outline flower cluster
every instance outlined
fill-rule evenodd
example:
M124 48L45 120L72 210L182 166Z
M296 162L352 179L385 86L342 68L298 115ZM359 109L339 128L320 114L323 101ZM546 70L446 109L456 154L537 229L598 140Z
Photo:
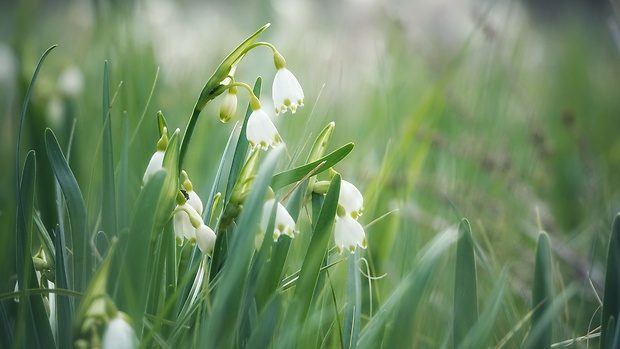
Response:
M338 203L337 215L335 222L335 230L334 235L336 246L341 254L344 248L353 253L357 244L364 249L368 246L364 230L357 218L363 214L363 197L359 190L354 185L342 179Z
M203 206L201 199L195 192L192 184L186 172L182 170L183 184L183 189L177 196L177 205L174 215L173 222L177 243L182 245L185 238L192 244L198 243L200 250L205 254L211 254L215 244L216 236L213 230L206 225L202 220Z

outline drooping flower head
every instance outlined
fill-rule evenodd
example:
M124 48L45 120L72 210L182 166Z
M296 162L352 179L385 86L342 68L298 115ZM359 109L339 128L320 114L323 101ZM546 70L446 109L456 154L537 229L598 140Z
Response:
M133 349L138 347L138 339L133 329L127 316L123 313L119 311L116 317L114 318L108 323L102 339L101 348L104 349Z
M221 104L219 113L221 121L225 123L229 121L233 117L236 112L237 106L237 89L234 85L228 89L228 93L224 96Z
M286 62L282 55L276 51L274 51L274 63L277 70L272 87L272 96L274 103L276 115L278 115L280 112L285 113L289 107L292 113L295 113L298 107L303 106L304 94L300 84L296 78L286 67Z
M258 98L251 96L250 104L253 111L249 118L247 123L246 134L247 139L251 147L255 149L259 147L265 150L269 147L274 147L283 141L282 140L276 128L270 118L261 107Z
M279 202L276 204L276 200L272 198L266 201L263 207L260 226L261 233L265 234L267 231L268 225L274 205L277 204L276 214L272 236L275 242L277 241L280 235L284 234L292 238L299 233L295 226L295 222L284 206Z
M360 191L354 185L347 181L342 180L340 189L334 235L336 246L340 254L345 249L353 253L357 245L365 249L367 246L366 236L362 226L357 219L363 214L363 197Z
M196 230L195 234L197 243L200 249L203 254L211 255L213 251L216 240L216 236L213 230L205 224L201 224Z
M354 254L357 245L364 249L367 247L367 243L364 230L360 223L348 215L336 218L334 235L335 243L339 253L342 253L345 249Z
M142 187L146 184L152 175L163 167L163 162L165 151L169 141L166 127L164 127L161 137L157 143L157 150L152 156L150 160L146 170L143 176L142 183Z

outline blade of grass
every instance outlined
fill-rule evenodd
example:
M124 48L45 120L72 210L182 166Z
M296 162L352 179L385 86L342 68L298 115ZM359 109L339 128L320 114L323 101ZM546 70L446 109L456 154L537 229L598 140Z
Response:
M286 186L302 179L309 173L314 170L314 176L334 166L348 155L354 147L354 143L347 143L333 152L317 160L302 166L285 171L274 175L271 182L271 186L275 192L276 191ZM323 162L325 162L318 170L314 169Z
M57 331L56 336L59 348L70 348L72 345L72 335L71 326L75 311L75 303L72 297L58 294L56 297L56 315ZM55 273L56 277L55 284L57 288L65 289L69 289L69 278L67 264L66 244L64 240L64 234L61 234L57 226L55 237L56 236L55 242L56 266Z
M334 223L340 190L341 180L340 175L336 175L332 179L313 230L312 237L301 268L298 282L296 286L294 296L298 306L298 321L303 322L307 316L317 283L322 262L326 253L329 240Z
M347 275L347 300L344 311L345 315L342 328L343 348L356 349L359 334L361 315L361 277L358 268L358 263L360 255L360 250L358 247L354 254L349 254L348 258Z
M65 200L70 223L73 246L71 246L73 253L73 261L69 266L69 273L73 275L73 281L76 292L84 292L93 269L92 256L88 243L88 238L87 217L85 203L79 186L64 156L56 138L52 130L48 128L45 133L46 147L47 152L50 163L55 176L62 190Z
M471 232L471 227L466 218L460 221L459 230L459 238L457 242L457 249L455 270L453 326L454 346L456 349L464 341L467 334L478 320L477 280L474 249L474 243Z
M532 304L533 310L530 333L527 339L525 348L550 348L552 337L552 323L548 318L546 322L544 315L549 311L554 298L553 293L551 248L549 238L545 232L541 232L538 237L536 249L536 258L532 291Z
M614 219L611 233L608 245L607 261L605 275L604 294L601 318L601 329L600 348L604 348L604 346L607 341L608 322L611 317L618 319L620 315L620 214L617 214Z
M206 347L233 347L235 329L239 328L240 319L243 296L247 286L247 273L254 248L255 230L261 215L267 189L277 161L283 152L283 148L276 148L270 152L261 167L254 181L253 188L245 202L243 210L238 219L236 227L230 239L229 254L235 257L227 260L220 272L221 279L213 297L213 307L201 330L202 337L200 341Z
M110 113L109 88L108 69L108 64L104 61L103 82L102 105L103 138L102 143L102 191L101 228L105 233L110 240L117 235L118 228L116 206L115 189L112 133Z

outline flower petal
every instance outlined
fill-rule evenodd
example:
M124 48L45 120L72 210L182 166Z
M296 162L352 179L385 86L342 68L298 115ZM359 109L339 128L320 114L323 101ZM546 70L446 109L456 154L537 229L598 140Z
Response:
M102 349L130 349L137 348L138 344L138 340L134 330L128 322L120 316L111 320L108 324L102 339Z
M336 219L334 237L337 249L341 253L345 249L353 253L357 245L365 249L367 246L366 236L363 228L359 222L348 215L343 216Z
M246 137L252 148L260 147L266 150L269 146L274 147L282 141L275 126L267 114L262 109L258 109L253 111L248 120L246 132Z
M293 74L287 68L280 68L276 73L272 87L272 97L273 97L276 114L282 113L286 112L289 107L294 114L298 106L303 106L304 94L301 85Z
M277 241L280 235L283 234L287 235L292 238L299 233L295 226L295 222L284 206L279 202L277 202L276 215L274 225L274 230L272 235L274 240ZM264 203L262 214L260 228L262 233L266 233L267 228L275 200L276 199L271 199Z
M346 214L350 216L355 219L362 215L363 211L363 197L361 193L354 185L347 181L343 180L342 179L339 197L339 204L345 210Z
M203 210L203 204L200 198L197 193L192 190L191 190L187 192L189 198L186 202L195 209L198 215L198 216L202 216Z
M196 241L201 251L205 254L210 255L213 251L216 239L216 236L213 230L205 224L201 224L200 228L197 228L195 233L196 237Z
M153 155L150 160L146 170L143 176L142 185L144 186L148 181L153 174L157 171L163 167L163 160L165 152L157 150Z

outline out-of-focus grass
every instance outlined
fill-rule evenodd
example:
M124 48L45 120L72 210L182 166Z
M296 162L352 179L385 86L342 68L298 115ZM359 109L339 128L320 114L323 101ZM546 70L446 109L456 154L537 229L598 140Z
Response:
M357 145L342 170L367 193L364 224L394 209L399 210L368 227L369 249L365 252L372 275L387 275L365 289L376 311L413 266L415 254L437 233L455 226L463 216L471 222L473 236L480 248L478 288L481 301L491 294L502 270L508 270L508 289L494 334L498 342L528 313L537 228L536 211L540 212L543 228L549 233L557 267L555 281L559 288L576 284L580 289L555 325L554 341L585 334L598 306L589 278L599 294L602 289L602 264L611 218L619 209L620 140L617 136L620 82L619 47L609 28L618 28L617 16L568 16L545 26L529 20L517 2L488 9L480 2L455 15L448 5L398 3L328 4L298 3L301 8L284 15L286 3L277 1L250 5L215 3L202 6L192 3L167 3L83 7L75 3L40 7L21 2L0 13L3 25L0 40L1 48L12 55L13 69L1 78L0 115L0 156L3 163L13 163L17 115L26 86L40 53L55 42L59 44L38 81L27 118L27 146L37 150L37 191L54 190L42 143L44 127L52 126L66 153L71 138L70 162L89 206L98 201L100 159L94 156L102 143L100 124L103 61L109 61L113 130L121 130L121 114L126 113L131 133L130 178L138 183L156 140L155 111L162 109L170 125L183 128L200 88L216 65L237 42L265 22L274 22L265 36L277 45L304 86L307 106L294 115L275 118L292 154L329 121L337 122L332 145L352 141ZM206 196L231 127L217 121L217 102L202 114L186 164L198 193ZM427 301L418 306L413 334L421 335L418 344L441 346L434 341L451 320L453 260L441 261L441 272L430 276ZM0 231L14 231L13 171L6 171L0 183ZM6 262L0 263L0 294L13 290L14 235L0 234L0 254ZM62 95L56 81L65 69L76 65L84 76L84 87L78 95ZM49 211L55 209L55 202L37 202L44 224L53 225ZM522 344L527 330L521 329L509 343ZM333 278L346 274L344 264L335 268ZM268 62L272 56L254 53L257 62ZM160 72L152 98L147 105L159 65ZM140 187L129 188L128 198L136 198ZM55 102L65 109L58 114L50 110ZM440 14L436 23L422 17ZM361 316L370 313L368 298ZM114 159L118 161L120 147L115 147ZM113 132L118 145L122 132Z

